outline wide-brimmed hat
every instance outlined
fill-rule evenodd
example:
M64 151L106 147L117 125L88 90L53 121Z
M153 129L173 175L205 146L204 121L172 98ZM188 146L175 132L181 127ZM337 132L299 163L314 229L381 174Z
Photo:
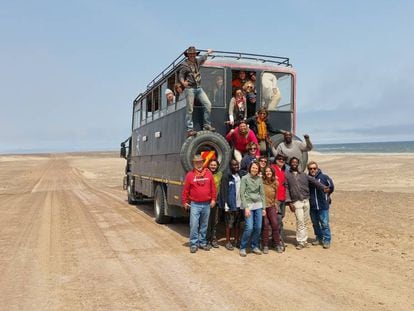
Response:
M191 53L196 53L196 55L199 55L200 54L199 50L198 52L194 46L190 46L183 54L187 57L188 57L188 54Z
M195 155L193 159L193 162L204 162L204 159L200 156L202 155Z

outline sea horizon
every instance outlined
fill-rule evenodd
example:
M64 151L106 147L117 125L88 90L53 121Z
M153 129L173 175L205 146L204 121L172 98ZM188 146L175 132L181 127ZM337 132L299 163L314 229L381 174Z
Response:
M314 144L314 147L312 151L323 153L414 153L414 141L390 141L388 142L360 142L356 143ZM70 148L61 147L57 148L15 148L13 149L0 151L0 155L12 155L43 154L73 153L88 152L119 152L119 146L112 146L107 148L103 147L87 148L88 147Z

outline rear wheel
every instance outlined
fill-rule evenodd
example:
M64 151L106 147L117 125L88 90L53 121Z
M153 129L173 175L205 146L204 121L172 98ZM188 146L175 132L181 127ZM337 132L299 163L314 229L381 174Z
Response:
M167 204L165 189L163 185L159 184L156 187L155 191L154 200L154 211L155 221L160 224L165 224L170 222L171 221L171 217L165 215L166 208L168 203Z
M217 133L208 131L202 131L197 133L196 137L189 137L184 143L181 149L180 156L181 162L183 167L185 171L189 171L193 169L193 161L194 155L199 154L203 156L204 152L206 154L205 158L208 159L208 157L212 156L218 160L220 164L218 170L223 172L227 169L229 162L231 158L231 149L225 138L221 135Z

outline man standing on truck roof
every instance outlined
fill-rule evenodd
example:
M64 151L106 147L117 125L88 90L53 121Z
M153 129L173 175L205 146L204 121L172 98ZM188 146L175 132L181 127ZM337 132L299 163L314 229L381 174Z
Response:
M207 60L207 56L212 53L211 49L207 49L207 53L198 58L196 57L200 52L193 46L191 46L183 53L187 58L181 65L179 72L179 82L185 87L186 105L187 105L186 112L186 119L187 135L192 136L196 134L193 124L193 108L195 99L197 98L202 106L203 110L203 129L211 131L216 130L211 125L210 119L211 103L208 97L201 86L201 79L200 66Z
M214 207L216 203L216 188L213 175L209 169L203 167L204 159L199 155L195 155L193 161L194 170L188 172L185 178L184 186L182 194L182 202L186 210L190 209L190 252L195 253L199 248L204 250L209 251L211 247L207 242L206 238L210 209Z

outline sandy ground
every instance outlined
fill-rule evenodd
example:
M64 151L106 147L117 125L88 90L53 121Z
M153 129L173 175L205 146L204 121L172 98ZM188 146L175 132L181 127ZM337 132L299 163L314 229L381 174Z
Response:
M221 247L208 252L202 251L190 255L187 244L188 224L182 220L166 226L154 223L151 204L137 206L127 205L125 192L121 188L124 161L112 153L81 154L0 156L0 310L244 310L248 309L299 310L414 310L414 208L414 155L324 155L313 153L310 158L319 162L322 169L332 176L336 184L331 213L333 240L331 249L326 250L318 246L299 251L294 248L294 217L288 212L285 222L288 238L288 249L282 255L272 251L269 255L240 257L236 251L230 252Z

